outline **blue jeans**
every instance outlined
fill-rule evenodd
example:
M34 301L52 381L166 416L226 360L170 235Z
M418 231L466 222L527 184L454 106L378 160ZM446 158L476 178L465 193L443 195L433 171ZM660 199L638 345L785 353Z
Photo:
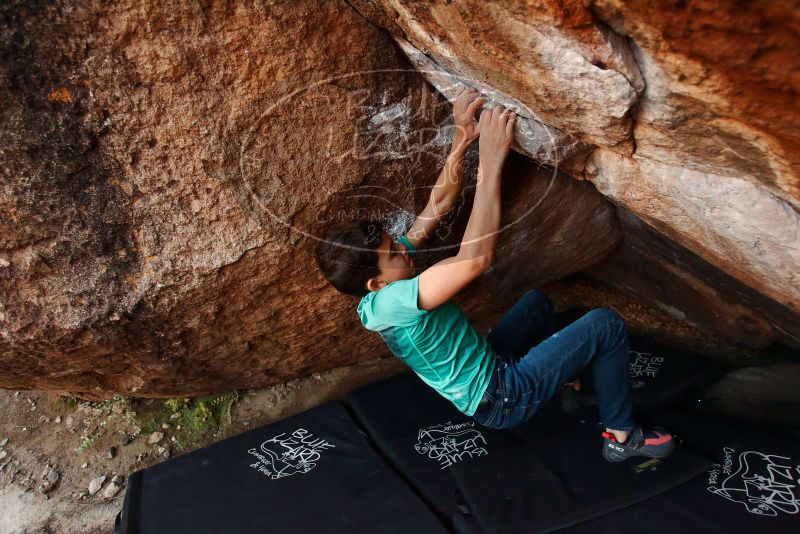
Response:
M603 424L609 429L629 431L634 426L629 373L629 342L623 319L613 310L602 308L592 310L564 329L555 332L552 303L541 290L530 290L522 296L488 333L487 339L496 353L495 367L485 394L491 403L487 411L473 415L473 419L480 424L493 428L511 428L534 416L539 408L556 394L565 382L576 377L585 366L591 363L598 407Z

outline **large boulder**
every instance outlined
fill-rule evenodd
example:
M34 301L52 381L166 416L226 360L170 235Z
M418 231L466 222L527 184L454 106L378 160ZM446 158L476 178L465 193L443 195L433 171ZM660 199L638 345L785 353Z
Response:
M19 0L0 6L0 117L0 172L4 173L0 193L0 387L35 387L97 398L122 393L150 396L203 394L224 389L264 386L317 371L389 354L379 337L360 328L353 299L334 292L317 272L311 252L321 231L331 222L356 217L386 218L399 232L422 206L443 162L451 132L449 104L414 71L386 33L368 22L343 0L272 3L186 2L175 4L88 1L65 6ZM520 158L510 166L505 204L508 227L502 237L504 276L489 273L478 292L461 301L480 321L489 321L529 285L545 283L596 263L617 245L619 237L612 206L592 187ZM466 219L476 170L472 151L465 194L437 237L439 254L451 253ZM497 310L480 306L487 291L495 291ZM606 116L602 123L627 131L631 125ZM561 245L536 254L537 241Z
M760 333L754 343L761 346L777 339L800 345L800 332L790 327L800 320L800 178L800 115L795 110L800 90L794 78L800 69L798 26L800 14L795 3L752 1L653 2L644 0L547 0L539 2L456 0L440 4L413 0L354 0L354 5L371 20L388 30L415 65L427 65L425 73L435 85L439 79L457 78L492 94L494 99L511 106L523 116L521 126L537 125L517 134L517 148L546 165L560 162L574 178L591 180L603 194L710 268L685 273L707 289L691 295L672 292L673 303L659 301L679 315L736 340L752 339L737 330L743 307L756 300L763 301L752 319ZM711 295L725 293L729 278L761 296L738 301L739 308L718 307L723 301ZM682 270L677 253L666 256L648 254L638 258L663 272ZM559 159L540 147L549 145L569 157L578 143L580 157ZM715 321L699 320L712 309L728 318ZM643 300L653 297L653 291L640 293Z
M438 109L386 36L342 1L236 5L225 2L166 4L84 2L68 8L20 1L2 7L2 141L3 190L0 196L0 257L2 386L58 389L90 397L125 392L146 395L179 395L274 383L308 372L364 359L379 343L365 336L340 344L336 338L357 320L315 273L303 230L312 232L326 222L323 207L334 213L353 200L346 191L363 184L381 184L388 192L383 201L409 207L408 179L418 176L421 186L435 172L436 150L423 151L414 159L406 158L408 142L421 146L420 134L430 142L436 134L426 131Z

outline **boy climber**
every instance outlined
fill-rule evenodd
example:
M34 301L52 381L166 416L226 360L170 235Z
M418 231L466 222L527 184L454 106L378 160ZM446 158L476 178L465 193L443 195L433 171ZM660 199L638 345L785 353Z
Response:
M501 171L512 142L516 115L497 106L483 111L476 125L475 112L485 101L474 89L461 88L454 104L455 129L451 151L423 211L396 244L378 221L356 221L332 226L316 251L317 262L326 279L339 291L361 297L357 310L364 327L379 333L395 356L402 360L427 384L477 422L491 428L510 428L534 416L538 409L585 366L591 363L600 415L606 430L603 434L603 457L613 463L634 456L665 457L675 449L673 437L661 427L646 428L634 422L630 395L628 338L622 318L610 309L594 309L566 328L555 332L552 305L543 291L527 291L483 338L450 299L489 268L492 263L501 217ZM479 169L473 207L458 253L414 275L416 250L434 232L442 217L455 203L461 188L464 155L469 145L479 136Z

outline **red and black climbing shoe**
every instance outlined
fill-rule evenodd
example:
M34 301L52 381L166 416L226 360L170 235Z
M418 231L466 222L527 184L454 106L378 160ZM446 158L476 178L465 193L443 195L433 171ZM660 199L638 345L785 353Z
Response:
M648 429L637 424L629 434L625 442L618 442L613 434L608 432L603 432L603 457L610 462L619 462L635 456L643 456L653 458L663 458L669 456L675 449L675 439L665 428L657 426Z

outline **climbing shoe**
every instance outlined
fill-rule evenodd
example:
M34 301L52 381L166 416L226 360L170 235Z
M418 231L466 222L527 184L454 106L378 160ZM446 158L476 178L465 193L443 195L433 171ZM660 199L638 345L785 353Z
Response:
M619 462L635 456L643 456L653 458L663 458L670 455L674 451L675 445L675 439L667 430L662 427L645 428L638 424L630 432L625 442L619 443L613 434L608 432L603 432L603 457L610 462Z

